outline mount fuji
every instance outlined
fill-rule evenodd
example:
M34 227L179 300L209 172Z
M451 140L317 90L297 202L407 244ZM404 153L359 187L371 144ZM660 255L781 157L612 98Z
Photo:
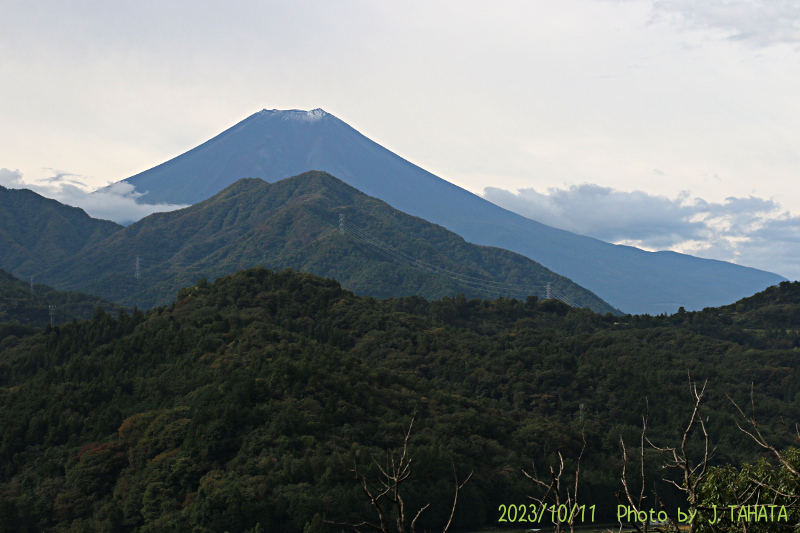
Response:
M212 196L241 178L258 177L270 183L311 170L325 171L368 195L381 199L397 209L443 226L473 243L503 248L522 254L589 289L614 306L626 312L655 314L676 312L680 306L692 310L727 304L785 280L779 275L722 261L703 259L670 251L648 252L630 246L616 245L551 227L513 213L430 173L367 138L338 118L320 109L310 111L292 110L263 110L252 115L206 142L162 164L124 180L144 194L138 201L145 203L195 204Z

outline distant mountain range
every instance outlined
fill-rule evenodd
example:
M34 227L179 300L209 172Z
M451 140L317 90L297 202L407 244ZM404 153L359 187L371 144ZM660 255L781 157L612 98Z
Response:
M125 180L146 194L140 200L149 203L193 204L205 200L241 178L256 177L273 182L310 170L326 171L368 195L381 199L399 210L443 226L474 243L507 249L522 254L589 289L614 306L630 313L672 313L682 306L688 310L728 304L786 279L778 275L721 261L697 258L673 252L648 252L628 246L616 245L549 227L501 208L418 167L372 141L329 113L317 108L312 111L263 111L256 113L205 143L167 162Z
M529 295L558 297L579 307L586 306L600 313L619 312L588 290L521 255L500 249L471 244L444 228L396 210L384 202L368 196L324 172L310 172L271 184L259 179L241 179L205 201L180 210L153 214L125 228L93 220L79 210L61 207L29 191L6 190L6 196L20 195L30 202L26 211L16 212L22 225L27 217L48 209L62 216L73 215L84 225L79 226L70 218L75 234L60 236L73 253L48 262L49 256L43 253L35 271L22 268L55 287L89 292L127 306L150 307L174 301L178 290L204 277L210 280L246 267L295 268L335 279L354 292L378 297L421 296L430 299L463 293L468 297L495 298L502 295L524 299ZM39 236L31 233L16 255L43 248L40 241L51 242L45 229ZM43 207L36 207L35 197Z

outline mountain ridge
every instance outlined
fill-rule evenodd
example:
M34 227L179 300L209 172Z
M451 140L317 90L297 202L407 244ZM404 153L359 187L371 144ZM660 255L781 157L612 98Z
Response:
M148 307L171 302L180 287L194 283L198 277L216 277L259 264L272 268L292 267L335 279L354 292L380 297L419 295L429 299L461 293L469 297L494 298L501 295L523 298L531 294L545 298L549 290L580 306L586 305L599 312L619 312L589 291L521 255L504 250L471 244L444 228L395 209L324 172L312 171L270 184L258 178L243 178L209 199L180 210L151 214L42 274L56 286L84 290L130 306ZM142 280L132 280L132 266L139 261Z

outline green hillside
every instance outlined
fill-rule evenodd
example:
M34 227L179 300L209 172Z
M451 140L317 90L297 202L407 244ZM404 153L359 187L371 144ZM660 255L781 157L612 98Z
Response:
M208 200L181 210L154 214L111 235L42 273L42 278L57 287L86 291L125 305L146 308L171 302L177 290L202 278L214 279L245 267L293 268L336 279L353 292L379 297L418 295L432 299L464 292L469 297L526 296L532 294L544 298L548 290L579 306L585 306L602 313L616 311L594 294L525 257L500 249L474 245L441 227L397 211L385 203L365 195L324 172L310 172L272 184L256 179L242 179ZM134 276L138 257L139 277ZM340 214L345 218L340 232Z
M28 280L33 275L35 282L46 281L38 277L41 272L76 254L84 247L98 242L123 228L114 222L92 218L81 209L65 205L26 189L10 189L0 186L0 268Z
M581 503L598 506L598 520L613 518L622 464L618 438L623 437L636 458L643 416L647 417L649 439L658 446L676 446L693 409L686 378L709 384L701 411L715 448L713 461L720 465L758 458L760 451L735 425L729 397L746 406L751 397L764 434L779 448L791 444L793 428L783 422L800 418L798 350L764 349L725 339L725 325L708 327L717 337L695 333L682 322L687 317L619 317L571 308L556 301L448 298L430 302L419 297L380 300L357 296L332 281L293 271L274 272L263 268L241 271L210 284L204 280L180 291L176 304L117 317L98 311L90 321L64 324L33 336L0 354L0 531L286 531L317 531L320 518L343 522L375 519L361 489L344 468L355 464L374 480L387 449L398 449L413 416L412 473L402 490L410 513L430 502L417 524L418 531L442 528L453 498L453 464L461 479L474 472L460 496L453 528L460 530L498 525L500 504L525 504L537 488L520 473L534 462L542 475L563 456L572 470L586 438L581 467ZM647 453L649 478L660 483L660 498L681 503L661 477L677 478L652 451ZM702 453L702 442L693 437L687 444L692 458ZM775 289L777 295L794 293L798 285L786 283ZM767 299L755 307L764 310L782 299Z

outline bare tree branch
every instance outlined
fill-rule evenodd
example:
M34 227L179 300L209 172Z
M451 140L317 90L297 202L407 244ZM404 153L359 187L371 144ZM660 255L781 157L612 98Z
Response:
M645 442L654 450L667 455L662 469L678 469L681 473L682 480L678 482L672 479L662 478L663 481L668 483L684 493L689 504L689 509L693 516L698 508L700 487L705 479L713 451L710 446L710 439L701 410L701 403L706 391L707 379L700 389L689 374L689 390L695 402L690 419L683 432L679 447L658 447L646 437L647 419L643 415L643 427L640 444L640 472L642 487L637 500L631 493L627 478L627 468L628 456L624 441L620 438L623 455L623 467L622 478L623 490L616 494L621 503L623 492L625 497L637 516L642 509L647 496L645 496L645 475L644 454ZM695 464L690 460L687 448L692 431L698 425L703 437L704 449L702 459ZM679 531L679 524L667 509L654 487L653 492L660 506L666 513L674 531ZM648 522L644 521L641 528L637 523L630 523L640 533L647 533ZM689 525L688 533L694 533L696 525L693 520Z
M790 464L776 448L768 443L766 439L762 434L756 420L753 387L751 383L751 403L753 415L750 419L744 413L740 406L728 395L727 397L736 408L742 416L752 427L755 432L755 435L741 427L737 420L736 424L739 430L751 437L759 446L771 452L784 467L796 476L800 477L800 472ZM800 439L800 432L798 436Z
M545 493L540 499L533 496L528 496L528 498L538 503L542 509L546 508L548 499L553 502L556 509L564 505L569 509L569 514L566 522L562 523L561 520L556 521L554 525L556 533L563 533L563 523L568 524L570 532L574 532L574 522L577 516L577 495L579 483L580 471L580 464L586 445L585 432L581 432L583 443L582 448L577 460L577 464L575 472L574 494L570 494L569 488L566 489L566 495L562 494L561 484L565 466L563 457L560 451L558 452L559 462L559 468L557 473L551 465L550 468L550 476L551 480L548 484L537 477L535 463L532 463L531 475L522 469L522 474L541 487L545 489Z
M404 433L402 449L398 455L387 450L385 467L371 454L372 462L380 474L378 480L373 482L363 473L359 471L357 463L354 459L352 468L346 466L337 451L337 458L349 476L358 483L367 497L370 506L374 508L379 518L379 524L366 521L360 523L323 521L328 524L348 527L360 533L360 528L367 527L383 533L395 533L389 525L391 514L395 519L395 529L397 533L406 533L406 513L405 504L401 491L401 486L409 477L412 471L412 460L409 449L409 441L414 421L414 417ZM442 533L447 533L453 519L460 491L471 477L472 472L464 482L459 484L454 462L451 458L455 480L455 495L448 522ZM430 507L429 503L418 510L410 524L410 533L415 533L416 524L423 511Z
M455 484L456 488L455 491L453 504L451 510L450 516L446 525L443 530L443 533L447 533L452 521L455 511L459 493L462 488L469 480L474 472L471 472L464 482L459 485L457 473L453 459L451 458L451 463L455 480Z
M641 509L646 498L644 494L645 481L644 468L644 443L647 424L646 418L643 415L643 427L641 435L641 451L640 455L641 473L641 479L642 485L639 496L638 501L635 501L630 491L627 480L627 468L628 458L623 436L620 434L620 444L623 455L623 469L621 479L625 495L628 502L636 513L638 518L638 514ZM638 522L631 522L631 525L640 533L646 533L648 524L644 523L644 529L640 528ZM621 493L617 492L617 499L622 503Z

